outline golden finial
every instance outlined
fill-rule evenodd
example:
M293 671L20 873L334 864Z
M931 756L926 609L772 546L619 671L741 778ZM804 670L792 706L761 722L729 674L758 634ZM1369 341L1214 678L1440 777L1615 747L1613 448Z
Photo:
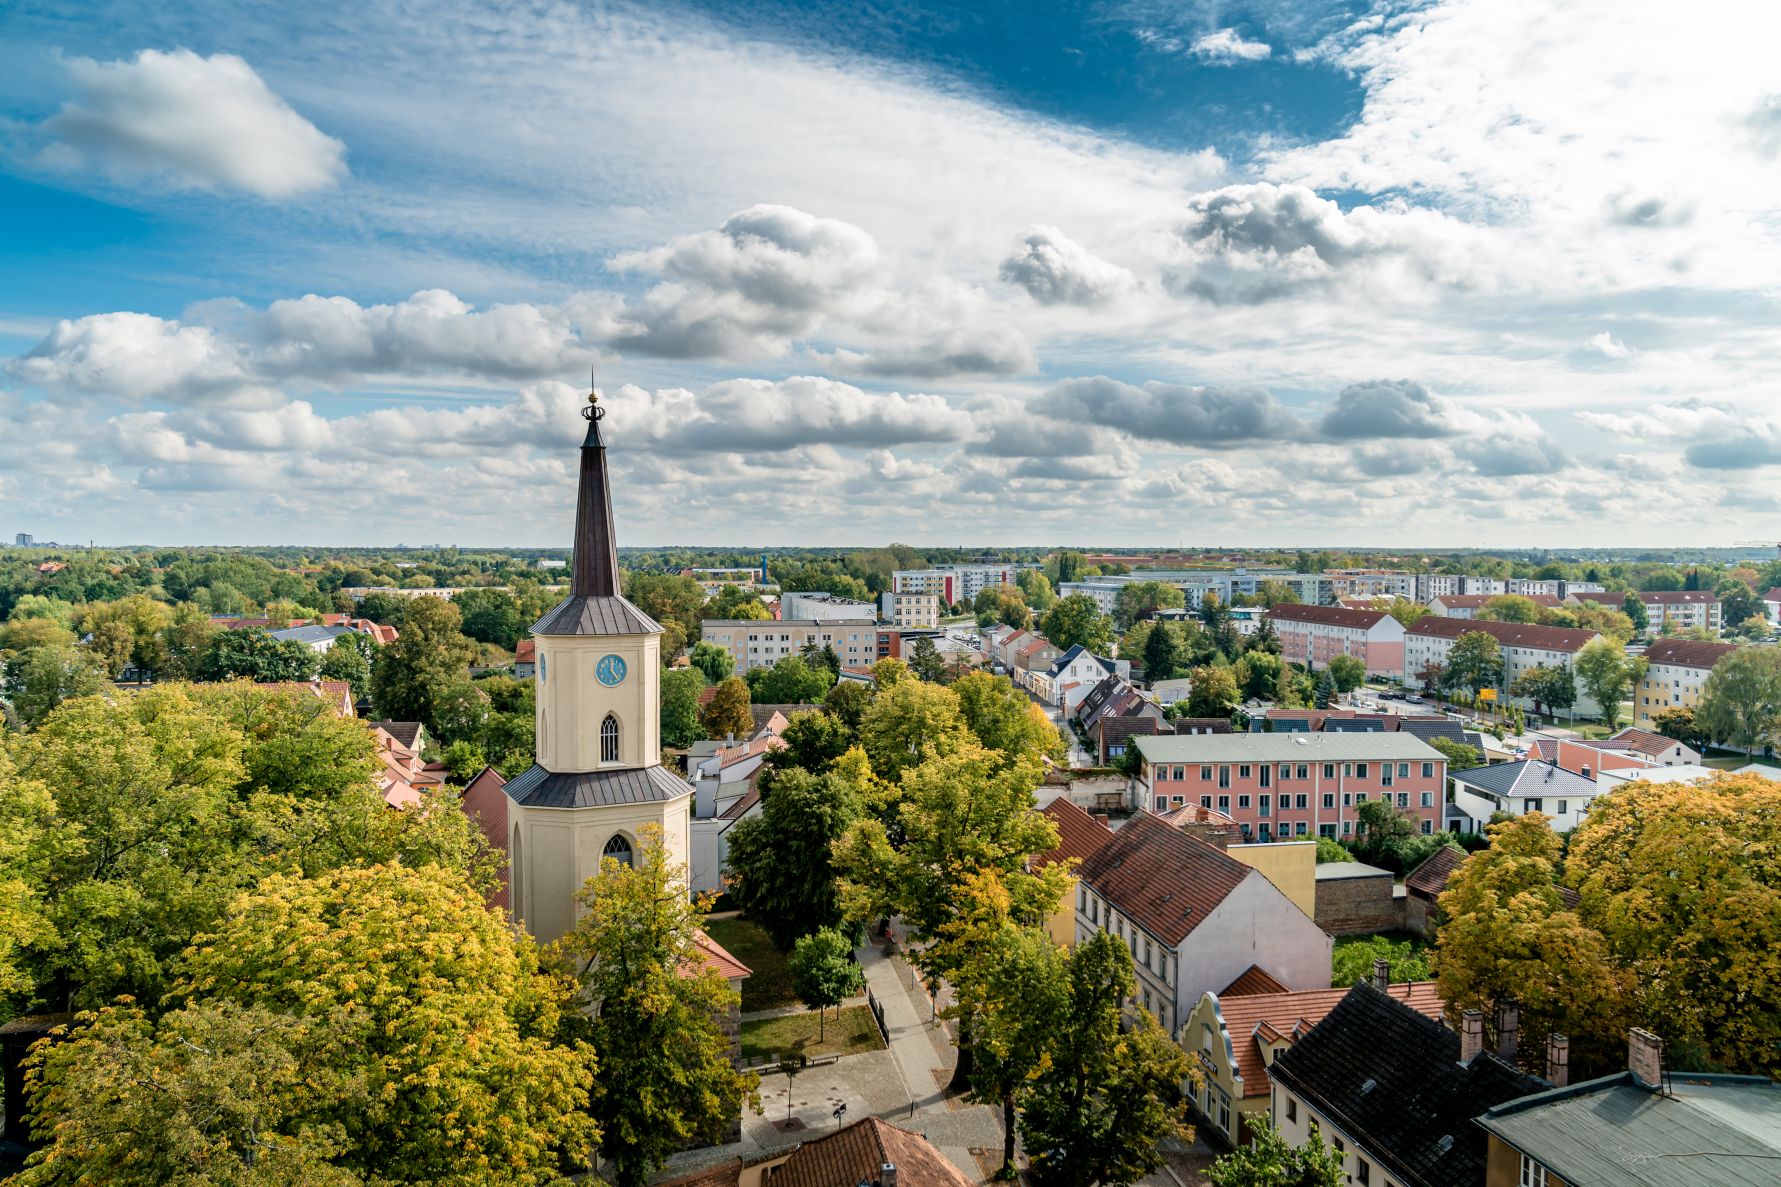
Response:
M588 396L588 407L581 412L585 419L596 421L602 418L605 414L605 410L599 407L599 397L594 374L590 371L590 390Z

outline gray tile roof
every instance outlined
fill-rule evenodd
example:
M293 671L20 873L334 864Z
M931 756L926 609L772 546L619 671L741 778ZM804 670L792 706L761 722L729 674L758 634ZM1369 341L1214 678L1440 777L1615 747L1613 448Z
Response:
M566 598L530 628L535 635L636 635L661 633L661 626L621 596L573 596Z
M1541 796L1593 796L1598 789L1595 781L1545 762L1530 760L1523 760L1455 772L1451 775L1455 781L1498 795Z
M295 641L306 645L310 645L335 639L344 634L353 633L350 627L334 625L311 625L300 626L268 631L269 637L282 641Z
M506 785L504 790L513 801L527 807L558 808L578 808L665 801L692 792L691 786L659 765L642 768L630 768L578 773L552 773L535 764Z
M1397 731L1378 733L1243 733L1196 735L1170 735L1142 738L1137 742L1145 760L1154 762L1204 763L1310 761L1441 760L1441 754L1416 737Z

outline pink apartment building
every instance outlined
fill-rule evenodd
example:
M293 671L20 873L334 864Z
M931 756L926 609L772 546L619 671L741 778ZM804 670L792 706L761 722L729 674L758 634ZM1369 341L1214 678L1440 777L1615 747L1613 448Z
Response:
M1411 733L1248 733L1137 737L1146 805L1157 814L1194 804L1232 817L1248 840L1267 841L1319 836L1353 838L1358 828L1357 806L1386 797L1419 820L1419 831L1427 835L1443 828L1446 770L1442 754Z
M1281 642L1283 659L1315 669L1324 668L1335 656L1348 655L1361 660L1370 675L1399 676L1403 670L1405 629L1401 621L1382 611L1281 603L1272 607L1268 615Z

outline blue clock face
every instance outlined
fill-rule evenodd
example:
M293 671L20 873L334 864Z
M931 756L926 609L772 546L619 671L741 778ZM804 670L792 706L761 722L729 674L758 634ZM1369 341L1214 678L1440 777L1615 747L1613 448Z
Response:
M615 654L608 654L599 660L596 667L596 676L602 684L609 687L618 685L623 681L627 673L627 668L623 659Z

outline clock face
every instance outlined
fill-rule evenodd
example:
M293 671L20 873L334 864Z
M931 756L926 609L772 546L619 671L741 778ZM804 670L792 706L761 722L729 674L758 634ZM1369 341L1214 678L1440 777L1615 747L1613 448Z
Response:
M609 687L618 685L623 681L627 673L627 668L623 659L615 654L608 654L599 660L596 667L596 676L602 684Z

